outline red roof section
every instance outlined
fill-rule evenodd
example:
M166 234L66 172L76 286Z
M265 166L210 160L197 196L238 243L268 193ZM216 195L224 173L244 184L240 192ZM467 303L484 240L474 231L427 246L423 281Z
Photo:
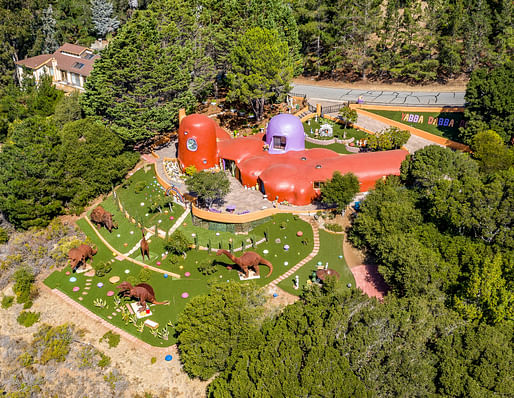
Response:
M51 54L44 54L21 60L16 62L16 64L21 65L28 67L32 69L35 69L42 65L51 59L54 56Z

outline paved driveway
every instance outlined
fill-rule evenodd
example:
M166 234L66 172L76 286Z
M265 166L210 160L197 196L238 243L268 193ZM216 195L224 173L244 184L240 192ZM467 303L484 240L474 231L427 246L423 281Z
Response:
M294 84L293 82L291 92L307 95L308 99L321 101L325 100L332 101L356 101L361 95L364 102L370 104L396 105L417 106L435 105L440 106L464 106L465 101L464 98L465 92L438 92L404 91L362 90L340 88L326 87L316 85Z

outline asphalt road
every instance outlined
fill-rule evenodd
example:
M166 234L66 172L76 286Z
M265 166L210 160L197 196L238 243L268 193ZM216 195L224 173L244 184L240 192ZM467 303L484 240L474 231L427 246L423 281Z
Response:
M464 98L465 92L437 92L403 91L362 90L338 88L299 84L293 84L292 92L307 95L308 99L320 101L356 101L361 95L364 103L370 104L393 105L422 106L430 105L445 106L464 106L465 102Z

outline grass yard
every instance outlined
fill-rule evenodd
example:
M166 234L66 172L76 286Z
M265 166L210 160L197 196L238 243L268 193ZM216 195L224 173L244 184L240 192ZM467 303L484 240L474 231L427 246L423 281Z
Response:
M316 144L306 141L305 142L305 148L308 149L317 148L321 148L328 149L340 154L352 154L346 148L344 144L334 143L335 144L325 145Z
M328 119L319 118L317 123L313 118L303 124L305 133L310 137L320 139L330 139L334 137L315 137L314 132L315 130L320 128L321 124L329 123L333 128L333 136L343 139L344 134L346 129L346 139L353 137L357 140L362 139L367 137L367 133L363 131L356 129L352 128L348 128L344 129L344 125L333 121ZM311 129L313 133L311 135Z
M340 283L345 286L350 282L355 287L355 281L351 272L344 259L343 254L342 243L343 235L333 234L321 230L319 231L320 241L320 249L317 256L312 260L300 268L295 274L279 283L278 286L287 292L296 295L300 295L302 291L302 287L305 286L313 271L317 270L318 262L321 262L323 266L328 262L330 268L336 270L340 275ZM300 281L300 289L294 289L294 280L298 274Z
M62 270L53 272L44 282L51 288L56 288L107 321L150 344L156 346L168 346L176 342L173 330L170 326L168 341L153 334L147 326L140 332L135 325L125 318L120 307L125 307L129 300L123 299L118 309L114 301L117 296L116 284L109 283L109 277L119 276L121 281L129 279L135 284L140 282L145 272L150 276L147 282L154 288L158 302L168 300L170 304L151 306L152 315L147 318L160 324L158 329L161 333L168 322L175 324L179 315L191 298L208 292L210 284L215 281L240 281L237 269L228 270L226 266L232 266L233 262L224 255L220 256L203 250L190 250L185 259L174 265L165 260L161 260L161 268L180 274L182 279L165 278L163 274L149 270L125 260L119 261L101 241L88 223L83 218L77 224L99 250L92 263L112 262L112 270L103 277L87 277L82 274L72 273L69 265ZM250 234L259 238L264 236L264 229L268 234L269 240L253 249L273 264L273 274L268 278L263 277L268 273L268 267L261 265L261 278L254 281L261 287L279 276L306 256L312 251L313 243L312 229L309 224L295 216L288 214L278 214L269 221L255 228ZM137 243L141 236L135 233L132 235L128 232L137 228L123 217L126 221L119 220L120 228L111 234L103 228L100 233L111 242L133 239L131 243ZM164 241L152 236L150 246L151 262L153 266L162 253ZM228 248L228 238L233 238L235 243L240 239L246 239L247 235L237 235L224 232L218 236L224 248ZM195 231L204 238L209 236L217 238L214 231L207 231L186 222L188 228L184 232ZM204 275L198 270L198 266L206 261L214 263L215 271L209 275ZM113 198L107 198L103 204L108 211L115 210ZM95 299L106 300L107 308L95 307ZM131 257L141 260L139 249ZM304 233L300 239L295 233L300 230ZM140 326L147 317L135 322ZM114 296L107 296L108 291L114 291ZM189 298L182 298L182 293L187 293ZM235 252L235 257L241 256L242 252ZM289 245L289 250L284 249L285 244ZM301 240L306 240L308 244L303 244ZM184 275L189 271L189 277ZM98 287L99 282L104 286ZM70 280L73 276L77 280Z
M402 120L402 113L404 116L407 112L396 111L374 110L367 110L367 111L387 118L419 129L435 135L450 139L454 141L459 141L458 135L461 122L464 118L464 114L461 112L446 112L439 113L435 112L431 113L427 112L418 112L412 111L412 115L418 115L418 122L415 123ZM437 117L438 121L436 125L432 124ZM447 126L444 126L445 119L448 119ZM440 120L443 120L442 126L438 124ZM424 118L420 124L419 122L421 116ZM450 126L451 120L453 120L453 126Z
M164 190L155 177L155 173L154 166L151 166L147 172L143 167L137 171L116 191L120 201L125 210L138 221L142 221L143 225L148 228L155 225L164 230L170 229L177 218L181 216L184 211L183 207L175 203L173 204L171 210L168 205L161 208L162 213L159 210L151 211L150 207L153 202L165 196Z

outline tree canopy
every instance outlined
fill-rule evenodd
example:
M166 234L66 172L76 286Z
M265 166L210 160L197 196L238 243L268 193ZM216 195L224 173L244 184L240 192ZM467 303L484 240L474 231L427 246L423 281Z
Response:
M200 204L210 207L216 201L223 199L230 191L230 182L227 176L224 172L212 172L202 171L192 175L186 180L186 184L189 191L195 193L198 197Z
M230 55L231 69L227 76L229 85L228 100L249 103L258 121L262 119L265 103L271 98L281 99L289 90L289 84L293 76L294 64L286 42L280 39L277 32L263 28L256 27L248 30L244 35L239 38Z
M337 210L340 211L344 210L353 199L360 189L358 178L354 174L350 173L343 175L337 170L333 174L332 179L326 181L323 185L321 191L321 197L324 204L329 206L336 205Z

